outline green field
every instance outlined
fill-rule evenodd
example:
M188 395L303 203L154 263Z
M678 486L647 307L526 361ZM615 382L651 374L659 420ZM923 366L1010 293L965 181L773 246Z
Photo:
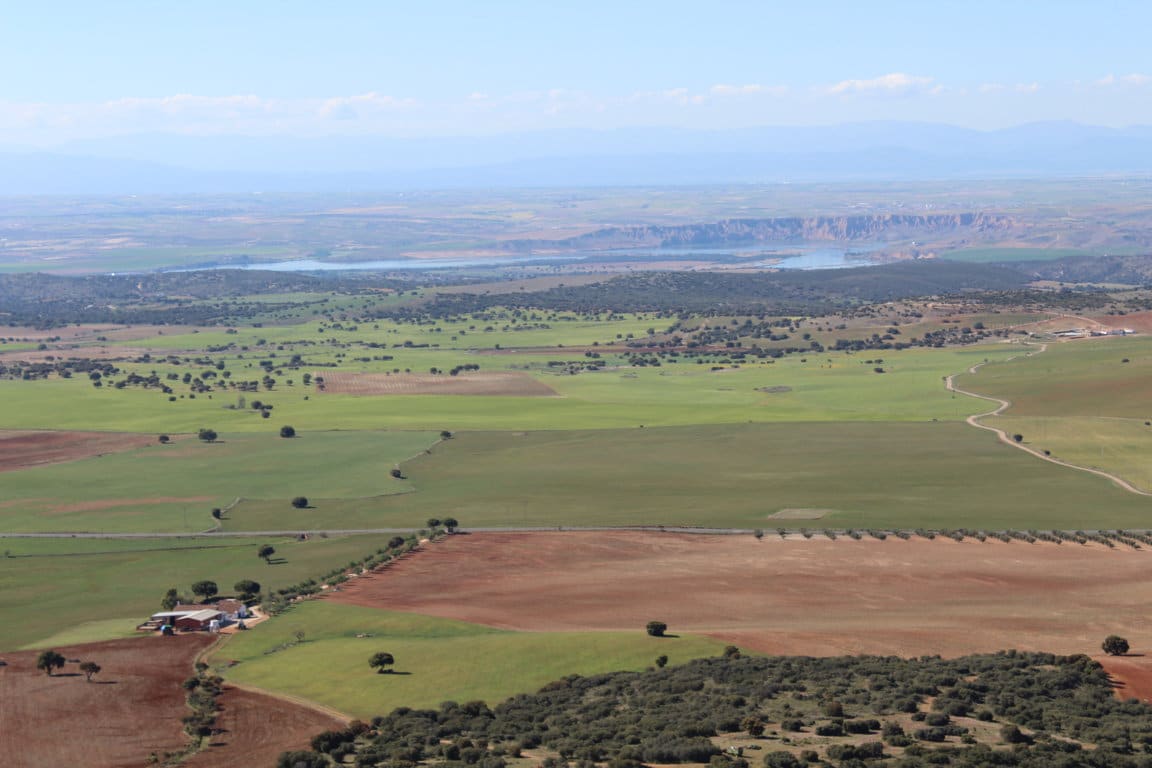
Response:
M1152 501L1121 491L1105 480L1051 465L997 442L994 436L960 423L805 423L595 431L464 434L404 466L418 492L382 501L378 519L419 520L428 514L453 515L465 526L673 524L770 529L777 525L767 516L785 508L834 510L808 527L975 528L1049 528L1152 527ZM793 529L806 523L786 521L779 524ZM237 522L247 514L239 508Z
M160 602L166 590L173 587L187 594L192 583L206 578L217 582L223 595L231 592L232 585L243 578L257 580L266 590L286 587L373 552L386 545L387 535L297 539L246 539L208 540L22 539L0 538L0 546L7 554L0 559L0 645L0 651L30 646L41 647L68 642L93 641L133 634L135 626L160 609ZM271 543L277 550L277 564L267 565L255 555L259 544Z
M1152 449L1152 402L1148 397L1148 382L1152 374L1152 337L1135 336L1090 339L1048 344L1047 351L1004 364L991 365L957 379L958 386L1012 401L1012 405L1003 416L984 420L987 424L1024 437L1025 443L1074 464L1110 471L1145 489L1152 489L1152 472L1147 461Z
M32 468L4 474L5 498L0 505L0 530L15 532L55 531L88 532L186 532L207 530L215 525L209 510L229 507L238 499L274 499L273 508L290 511L289 500L298 495L310 498L357 498L412 491L411 483L390 477L392 468L431 447L438 438L433 432L301 432L292 440L273 435L238 434L210 444L193 439L67 463ZM283 530L287 525L271 519L269 530ZM288 527L316 528L303 520Z
M980 409L981 403L947 394L940 380L985 359L1004 359L1021 353L1015 346L1001 344L959 349L886 351L878 354L887 373L877 375L872 354L828 353L712 369L710 365L682 362L655 368L614 368L571 376L533 373L557 392L557 397L404 395L368 397L322 393L298 384L244 397L274 403L273 419L262 419L251 408L236 408L239 395L225 392L172 402L157 390L96 388L78 378L41 381L0 381L0 398L13 405L3 424L10 429L82 429L155 433L190 433L209 426L226 438L241 431L274 434L283 423L304 431L351 430L516 430L610 428L718 423L801 421L892 421L959 420ZM513 355L482 358L482 370L509 370L561 356L558 352L548 355ZM442 351L420 351L432 358L412 370L446 366ZM765 388L788 388L769 394Z
M285 616L230 638L212 654L211 663L226 670L228 679L315 701L364 720L399 706L433 707L442 702L483 700L492 704L517 693L531 691L567 675L645 669L660 655L667 655L673 664L723 652L723 642L691 635L663 638L648 637L641 626L634 632L537 633L504 631L462 622L417 615L313 601L296 606ZM380 650L394 654L396 674L375 674L368 666L369 657ZM304 631L304 642L296 643L295 632Z

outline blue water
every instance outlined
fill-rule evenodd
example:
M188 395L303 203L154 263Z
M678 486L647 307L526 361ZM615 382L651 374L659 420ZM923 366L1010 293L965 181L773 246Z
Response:
M873 244L854 244L851 249L831 247L826 244L762 244L721 248L713 247L697 247L617 249L558 255L533 255L449 260L393 259L356 262L333 262L304 259L287 261L216 265L206 268L279 271L283 272L431 270L502 267L553 262L577 262L602 263L616 257L633 261L697 258L704 261L715 260L719 264L782 269L831 269L872 265L867 254L881 247Z

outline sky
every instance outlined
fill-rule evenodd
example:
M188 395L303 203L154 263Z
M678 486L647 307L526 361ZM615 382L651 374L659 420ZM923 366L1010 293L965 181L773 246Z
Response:
M1152 56L1147 45L1152 8L1148 0L916 0L823 0L633 0L482 0L328 0L154 1L11 2L0 18L0 146L46 147L76 141L150 133L300 137L359 135L401 137L486 136L537 131L661 127L706 130L898 120L934 122L986 130L1039 121L1071 121L1111 127L1152 124Z

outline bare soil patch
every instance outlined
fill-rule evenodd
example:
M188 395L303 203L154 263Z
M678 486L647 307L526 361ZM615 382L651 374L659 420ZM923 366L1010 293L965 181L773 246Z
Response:
M820 519L826 516L834 513L834 510L826 509L802 508L784 508L768 516L768 519L777 520L811 520Z
M1152 631L1145 617L1152 590L1148 575L1152 553L1093 546L938 540L819 540L617 532L482 534L456 536L413 557L356 581L325 600L421 613L506 628L537 631L642 630L648 620L667 621L671 630L703 633L764 653L805 655L876 654L952 656L1010 648L1067 653L1094 653L1104 637L1115 632L1129 639L1135 652L1152 646Z
M308 749L311 737L322 731L344 728L346 723L312 709L272 696L226 685L218 700L222 710L216 721L221 732L212 738L209 745L183 765L193 768L235 768L239 766L272 766L282 751Z
M55 649L67 658L96 661L103 669L89 684L75 663L66 665L61 674L49 677L35 668L38 651L29 651L3 655L9 666L0 668L0 750L9 766L83 766L93 768L148 765L148 754L180 751L186 744L180 719L188 713L180 682L191 675L194 657L213 639L203 634L167 638L136 638ZM44 730L49 722L66 726L56 737Z
M20 469L32 466L66 462L134 449L153 444L157 436L132 433L79 432L65 431L0 431L0 472Z
M482 372L461 374L456 376L444 375L361 373L345 372L318 372L324 379L324 391L328 393L360 395L472 395L538 397L556 396L556 391L526 374L514 372Z
M96 661L103 669L89 684L76 664L69 664L52 678L35 669L37 650L2 655L8 665L0 668L0 751L9 766L83 766L93 768L147 767L150 753L178 752L186 747L181 720L188 712L181 682L192 674L194 660L215 638L207 633L168 637L152 636L57 648L66 658ZM311 736L322 730L343 727L341 722L315 710L270 696L226 686L220 698L219 733L212 738L210 745L185 764L196 767L272 765L281 751L306 747ZM45 732L45 723L66 724L66 734L58 739Z

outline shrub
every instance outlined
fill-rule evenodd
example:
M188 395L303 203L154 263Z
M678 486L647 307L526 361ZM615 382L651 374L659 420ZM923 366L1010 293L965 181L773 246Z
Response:
M301 496L297 496L292 499L291 503L294 508L301 509L307 508L309 504L307 497Z

